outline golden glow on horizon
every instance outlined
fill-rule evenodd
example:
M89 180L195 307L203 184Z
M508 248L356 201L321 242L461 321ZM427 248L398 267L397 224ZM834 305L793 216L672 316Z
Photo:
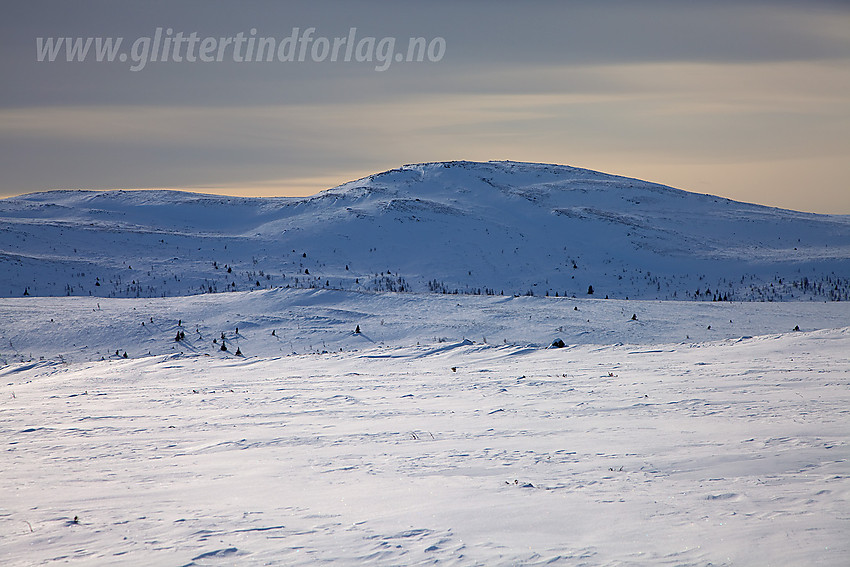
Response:
M850 75L845 72L850 60L819 62L712 64L680 63L510 68L509 85L535 84L536 92L448 92L442 95L412 96L366 102L223 107L128 106L72 106L0 110L0 130L19 139L53 144L138 145L155 153L174 152L175 163L157 166L158 178L174 189L243 196L307 196L351 180L413 162L500 159L564 164L662 183L682 189L768 205L817 212L850 214L850 159ZM484 86L506 83L506 76L483 71L463 79ZM136 175L115 170L116 186L129 187ZM180 152L187 147L202 158L182 158ZM92 167L110 167L112 163L99 163L93 155ZM66 187L83 185L69 177Z
M765 162L727 164L720 169L714 164L647 164L639 160L629 161L625 155L618 161L619 167L614 167L599 156L588 156L586 161L599 164L594 166L568 162L561 165L570 165L653 182L692 192L710 194L735 200L800 211L828 214L850 214L850 191L842 191L834 194L824 190L838 172L830 169L830 161L815 159L773 163ZM259 197L309 197L320 192L380 171L352 171L348 173L342 172L337 176L283 179L251 184L223 184L203 186L165 187L144 187L137 190L171 190L228 196ZM788 176L801 169L809 172L797 192L778 194L771 188L788 184ZM404 165L400 163L384 168L384 170ZM552 160L535 160L544 163L557 163ZM754 187L761 188L761 191L754 191ZM495 159L512 159L504 157Z

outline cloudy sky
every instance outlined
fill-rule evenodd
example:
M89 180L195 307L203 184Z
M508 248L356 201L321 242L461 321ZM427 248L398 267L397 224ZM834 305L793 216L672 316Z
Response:
M352 179L408 163L447 160L513 160L565 164L651 180L684 189L801 210L850 215L850 3L808 0L796 2L688 1L511 2L497 1L365 2L6 2L0 20L0 197L55 188L170 188L243 195L307 195ZM120 38L124 39L112 62L96 61L94 40L85 61L69 61L61 43L52 63L45 46L62 38ZM406 61L409 38L424 38L423 61ZM161 34L157 61L151 60L158 28ZM266 39L264 57L256 52L259 40ZM335 41L340 45L334 62L329 52ZM284 40L294 35L298 52Z

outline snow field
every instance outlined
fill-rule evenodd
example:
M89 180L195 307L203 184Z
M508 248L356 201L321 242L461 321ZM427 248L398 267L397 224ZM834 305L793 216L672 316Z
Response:
M0 563L9 566L63 563L83 565L377 564L528 565L840 565L850 554L850 402L850 330L837 329L708 342L570 346L559 350L460 341L247 359L199 354L167 355L100 361L15 363L0 368L0 430L5 443L0 466Z
M522 297L466 296L402 293L362 293L325 290L273 289L269 290L170 298L137 299L44 297L0 298L0 365L50 359L71 362L117 359L127 352L129 357L182 353L231 358L238 347L248 357L362 350L377 347L401 347L467 340L494 345L548 346L558 337L568 344L625 344L694 343L789 332L797 326L803 331L850 326L850 302L811 302L755 303L651 301ZM223 354L220 350L222 333L229 350ZM174 340L181 330L186 339ZM363 332L353 333L358 325Z

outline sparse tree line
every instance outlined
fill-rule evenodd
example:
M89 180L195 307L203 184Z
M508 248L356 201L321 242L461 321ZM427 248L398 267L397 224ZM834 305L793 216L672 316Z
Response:
M850 301L850 278L834 274L812 274L793 277L746 274L736 280L720 278L712 284L705 275L674 274L669 276L639 269L610 273L587 274L585 261L579 271L579 260L567 257L563 266L570 274L558 278L570 285L562 287L545 280L515 289L448 281L437 277L410 282L397 269L368 273L351 271L350 263L339 263L340 268L329 270L326 264L318 261L305 251L293 250L284 257L276 270L267 269L271 259L252 256L248 262L209 260L206 270L201 266L193 272L192 265L180 264L181 273L174 273L172 265L165 263L139 270L128 264L110 277L91 274L81 269L71 273L72 280L61 285L61 294L69 296L126 297L157 297L247 291L276 288L316 289L375 292L422 292L459 295L577 297L711 301L778 301L801 300ZM9 296L58 295L57 282L35 280L16 290L9 290ZM522 279L522 273L512 274L517 281ZM572 274L581 274L582 283Z

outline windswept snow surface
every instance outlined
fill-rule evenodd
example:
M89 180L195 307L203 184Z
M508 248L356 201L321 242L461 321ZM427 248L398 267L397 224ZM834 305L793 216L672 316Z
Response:
M568 166L506 162L448 162L409 165L341 185L308 198L238 198L170 191L53 191L0 200L0 296L158 297L281 287L357 290L585 296L592 285L595 297L717 300L850 300L850 216L810 214L753 205Z
M223 338L230 351L239 348L247 356L272 357L299 354L463 341L500 345L546 347L558 338L569 344L625 344L688 343L783 333L798 328L803 331L850 326L850 302L692 302L484 296L279 289L171 298L134 299L74 298L0 298L0 365L43 359L74 362L115 358L116 350L133 357L167 354L218 354ZM186 338L176 342L177 333L182 331Z
M850 554L850 337L847 303L697 303L481 297L297 290L268 291L160 299L20 298L0 300L4 365L0 369L0 565L425 565L842 565ZM560 349L542 348L560 335L569 345ZM229 351L218 350L224 332Z

